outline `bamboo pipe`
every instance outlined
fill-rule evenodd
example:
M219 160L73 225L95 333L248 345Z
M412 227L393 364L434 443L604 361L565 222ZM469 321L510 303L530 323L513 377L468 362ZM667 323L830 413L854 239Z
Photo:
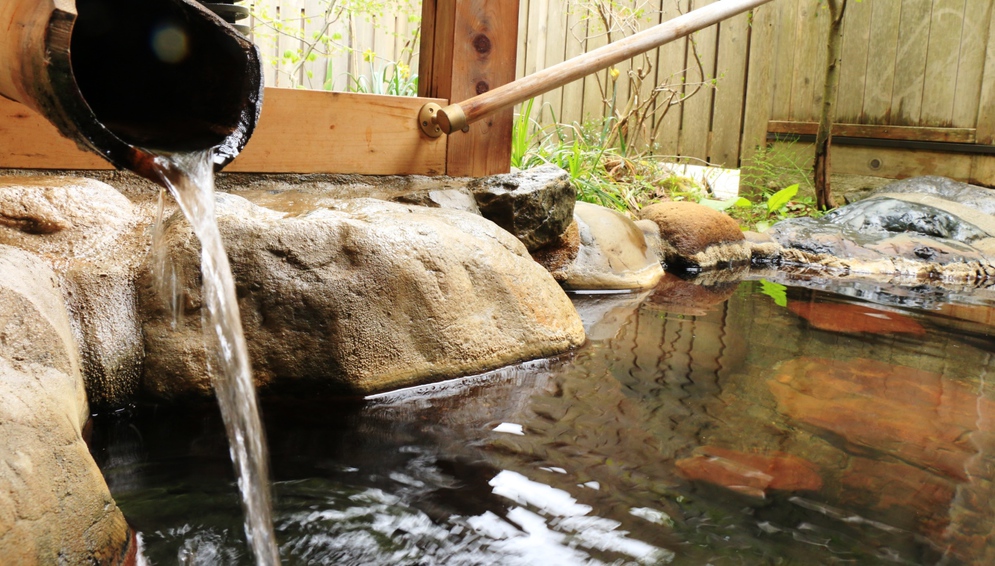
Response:
M771 1L767 0L721 0L615 42L456 104L442 108L432 105L425 105L418 117L424 132L432 138L458 131L467 131L469 125L493 113L528 100L598 71L602 70L731 17Z
M258 120L262 99L262 65L256 48L217 16L193 0L0 0L0 87L0 95L18 101L40 113L82 149L94 151L117 167L129 169L161 183L153 168L154 151L182 151L214 149L215 168L219 169L232 160L247 142Z

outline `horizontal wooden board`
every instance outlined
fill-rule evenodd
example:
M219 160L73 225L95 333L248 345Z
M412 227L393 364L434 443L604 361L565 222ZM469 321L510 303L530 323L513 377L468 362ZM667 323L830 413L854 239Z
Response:
M833 125L833 136L864 138L957 143L976 143L975 128L948 128L904 126L852 124L838 123ZM768 126L768 132L782 134L807 135L816 135L818 130L818 122L769 121Z
M288 173L345 173L379 175L440 175L446 172L446 137L431 139L422 133L417 121L418 110L426 103L435 102L445 106L446 100L271 88L266 90L262 113L255 132L243 151L225 171L233 172Z
M831 160L831 170L833 174L864 175L898 179L928 175L938 175L982 186L995 187L995 155L970 155L946 152L914 151L900 149L837 145L832 147ZM796 142L775 142L775 151L793 155L792 162L807 170L811 170L814 145Z
M109 163L94 153L79 149L74 142L62 136L54 126L40 115L28 107L0 96L0 168L39 169L107 170L113 168Z
M417 124L417 111L427 102L446 104L445 100L267 88L261 116L255 132L244 150L225 170L232 172L285 173L337 173L383 175L440 175L446 172L446 138L430 139L423 134ZM100 170L113 168L95 154L78 149L74 143L62 137L52 125L26 106L0 98L0 168Z

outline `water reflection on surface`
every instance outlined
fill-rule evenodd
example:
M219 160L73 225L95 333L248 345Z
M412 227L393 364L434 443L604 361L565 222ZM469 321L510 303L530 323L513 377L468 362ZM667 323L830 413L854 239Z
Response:
M860 282L827 291L819 280L719 283L698 287L670 276L650 294L576 296L591 341L583 349L558 359L530 363L470 379L360 400L270 399L263 408L271 450L277 534L285 564L586 564L593 563L754 564L995 563L991 482L995 467L990 368L994 301L985 291L895 288ZM150 408L97 420L92 447L117 500L143 538L152 563L238 564L250 562L240 534L241 519L222 425L209 407L179 412Z

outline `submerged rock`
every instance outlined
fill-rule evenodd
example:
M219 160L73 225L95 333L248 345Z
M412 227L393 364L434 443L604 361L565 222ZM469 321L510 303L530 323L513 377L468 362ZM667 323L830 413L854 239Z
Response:
M784 247L783 258L788 263L820 266L844 273L878 274L975 281L995 277L995 266L991 254L995 237L995 198L989 190L938 177L923 177L893 183L882 187L864 199L836 210L819 219L808 218L790 219L776 224L768 233Z
M686 479L710 483L749 496L763 498L771 491L818 491L822 488L823 482L816 465L800 457L781 452L765 453L747 453L711 446L704 446L696 450L697 454L693 457L679 460L675 464L677 469Z
M977 391L967 384L933 373L910 367L896 366L866 359L843 361L818 358L799 358L780 365L768 385L776 400L779 411L797 421L836 435L854 445L877 451L950 479L966 480L965 464L977 450L970 440L971 434L978 430L979 415L992 411L989 400L979 397Z
M925 328L915 320L900 314L848 303L820 303L791 301L786 308L805 319L815 328L832 332L886 334L901 333L921 336L926 334Z
M548 270L564 288L572 290L626 290L651 288L663 277L664 272L659 259L649 248L642 232L630 219L615 211L589 203L577 202L574 211L574 221L557 243L534 252L533 257Z
M536 168L504 175L498 175L471 181L469 186L484 217L494 222L520 239L531 252L557 241L572 222L576 192L566 172L552 164Z
M40 256L57 272L69 308L73 330L82 354L82 368L91 404L118 407L129 402L138 386L143 348L134 295L135 271L148 247L140 239L139 216L131 202L114 188L88 178L48 177L0 177L0 243L24 249Z
M364 394L478 373L520 361L559 354L584 342L583 325L569 300L550 275L535 263L518 240L491 222L471 214L363 199L341 201L335 206L293 216L258 207L237 196L218 195L218 222L231 262L257 384L288 389L325 389ZM147 349L144 377L144 390L158 398L210 394L200 323L199 246L185 221L174 217L167 223L165 241L179 270L184 310L173 329L172 315L143 279L140 298Z
M82 438L82 427L90 416L80 369L81 363L63 301L54 273L36 256L0 244L0 459L5 465L0 468L0 555L4 564L113 564L121 562L130 549L130 532Z
M705 270L726 266L748 265L752 256L752 246L746 242L738 223L729 216L697 203L685 202L665 202L651 205L643 209L640 214L642 219L651 221L658 225L661 249L657 252L667 264L685 269Z

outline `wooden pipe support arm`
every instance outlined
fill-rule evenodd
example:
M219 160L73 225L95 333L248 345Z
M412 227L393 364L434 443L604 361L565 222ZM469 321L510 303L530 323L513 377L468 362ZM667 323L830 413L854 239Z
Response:
M452 104L443 108L432 104L424 106L419 115L419 122L425 134L434 138L457 131L468 131L469 125L493 113L523 102L670 42L767 3L772 0L721 0L610 44L461 102Z

